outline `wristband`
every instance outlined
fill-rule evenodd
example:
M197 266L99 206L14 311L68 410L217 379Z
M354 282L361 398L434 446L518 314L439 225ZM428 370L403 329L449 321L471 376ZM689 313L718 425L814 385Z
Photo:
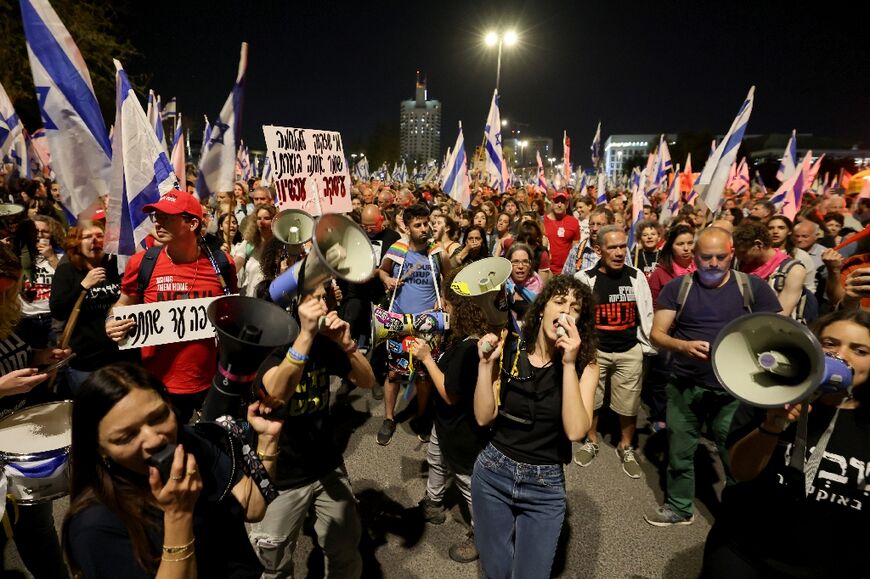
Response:
M285 357L286 361L287 361L292 364L298 366L303 366L305 365L305 361L298 360L294 358L288 353Z
M774 432L766 429L761 425L760 424L757 428L760 432L767 435L776 437L778 438L783 433L781 432Z
M290 347L287 352L287 357L292 359L298 362L304 363L309 360L309 356L301 353Z

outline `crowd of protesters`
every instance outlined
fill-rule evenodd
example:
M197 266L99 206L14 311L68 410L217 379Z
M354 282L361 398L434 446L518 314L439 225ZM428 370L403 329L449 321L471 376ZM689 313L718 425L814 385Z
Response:
M710 364L711 345L726 322L749 312L776 312L815 327L824 348L842 356L854 370L855 384L848 397L826 396L812 419L808 449L833 428L829 450L858 465L870 464L870 417L862 404L870 357L870 249L867 239L840 246L870 221L870 199L854 199L841 190L806 196L794 220L779 214L767 191L725 192L720 211L686 203L671 219L659 219L663 194L653 196L638 220L628 191L612 190L599 205L595 188L541 191L531 186L512 185L504 193L476 186L466 208L434 186L366 181L353 184L351 217L367 234L379 261L374 277L361 285L338 279L299 297L290 308L300 331L261 365L256 385L292 410L283 421L271 418L265 404L254 403L247 413L261 475L237 472L226 451L192 428L212 384L218 349L210 339L131 350L118 349L133 324L112 314L117 306L236 294L269 300L269 284L301 258L272 235L277 205L269 187L252 178L208 199L198 199L192 182L145 207L154 226L145 248L119 268L117 257L104 253L105 209L99 206L73 220L63 208L56 182L5 178L1 201L23 207L0 217L0 420L41 401L73 399L71 504L60 539L51 520L51 503L13 507L18 516L8 519L23 562L36 577L67 577L67 567L84 577L290 577L297 539L307 518L313 522L329 577L361 577L360 518L342 452L333 439L331 375L343 381L341 388L372 388L372 398L383 401L385 417L374 442L386 447L396 434L396 402L402 388L415 388L417 400L411 430L427 445L428 481L419 505L428 524L445 522L445 485L452 478L469 506L468 532L449 549L450 559L467 564L479 559L484 577L549 577L566 510L565 469L572 462L589 469L606 443L598 427L605 412L619 420L612 442L624 476L642 478L638 429L667 433L668 449L665 501L643 516L652 527L688 525L694 520L694 453L702 435L715 442L729 483L723 500L736 508L715 525L706 549L704 576L744 576L862 576L870 566L865 473L813 485L787 502L775 496L794 439L799 407L761 411L740 405L718 382ZM489 257L507 258L512 272L505 285L509 313L506 325L494 327L477 303L450 290L457 272ZM373 306L408 315L445 311L452 321L447 331L415 336L408 347L417 369L373 335ZM179 443L166 481L145 461L169 443ZM816 548L821 523L844 532L826 539L837 554ZM757 518L771 501L783 519L769 519L770 532L762 532ZM51 377L40 367L75 354L66 369ZM66 341L60 339L71 315L77 320Z

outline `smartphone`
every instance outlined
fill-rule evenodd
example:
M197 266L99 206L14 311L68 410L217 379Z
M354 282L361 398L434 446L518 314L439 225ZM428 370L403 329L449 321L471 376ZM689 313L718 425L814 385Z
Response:
M63 359L45 367L39 368L39 373L50 373L56 371L65 367L69 364L76 355L75 353L71 353L70 355Z
M172 465L174 458L175 449L177 448L177 444L167 444L165 447L156 453L146 461L147 465L156 467L160 473L161 479L164 485L166 484L169 479Z

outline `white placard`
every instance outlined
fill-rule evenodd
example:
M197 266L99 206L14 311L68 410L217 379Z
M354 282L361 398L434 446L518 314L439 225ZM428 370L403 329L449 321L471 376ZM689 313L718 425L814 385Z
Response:
M327 213L348 213L352 211L351 196L351 182L340 133L332 131L283 127L264 125L263 130L272 169L277 202L281 209L301 209L315 216Z
M215 300L223 296L166 301L127 306L115 307L112 314L121 319L135 319L136 325L128 333L126 338L119 345L119 349L123 350L210 338L215 338L215 329L207 317L207 307Z

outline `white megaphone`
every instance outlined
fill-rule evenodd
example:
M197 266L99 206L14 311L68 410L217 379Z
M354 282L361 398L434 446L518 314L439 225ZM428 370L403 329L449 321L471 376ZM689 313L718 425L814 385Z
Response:
M504 286L512 271L511 262L505 258L497 257L489 257L468 264L456 275L451 285L451 289L458 295L472 298L485 314L488 324L494 327L501 327L507 323L508 315L508 304Z
M287 209L278 213L272 220L272 230L274 237L278 239L283 243L289 246L288 250L292 255L301 252L303 245L311 239L314 232L315 222L313 218L303 210L297 209Z
M316 221L312 238L313 244L312 251L301 261L296 263L272 282L269 290L272 301L285 308L298 293L306 294L331 277L345 280L351 283L360 283L370 280L377 265L372 246L365 232L347 216L336 214L325 214Z
M731 322L720 331L712 349L712 366L718 381L736 398L753 406L769 408L779 407L808 399L817 391L825 392L846 391L852 384L852 369L841 358L823 351L818 340L806 326L788 317L770 313L756 313L743 316Z

